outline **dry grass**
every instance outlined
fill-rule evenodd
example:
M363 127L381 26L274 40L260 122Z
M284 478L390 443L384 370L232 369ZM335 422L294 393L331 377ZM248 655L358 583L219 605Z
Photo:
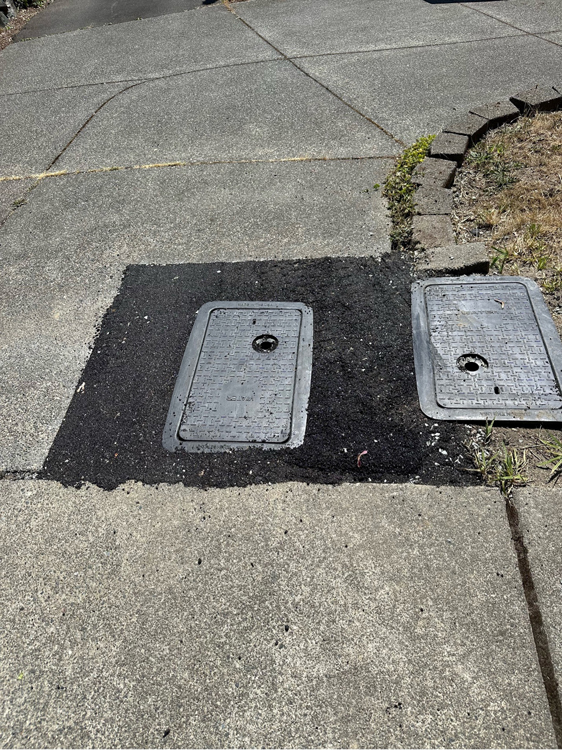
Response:
M531 117L520 118L515 124L505 126L491 133L471 150L455 181L455 200L454 219L460 241L473 241L477 237L488 244L494 271L505 274L521 274L535 279L547 294L562 289L562 113L547 113Z
M549 113L520 119L515 123L493 131L470 151L455 180L453 217L459 241L485 241L493 264L492 273L527 276L536 280L546 294L545 298L557 327L562 336L562 113ZM542 484L559 481L562 474L562 434L555 427L548 433L534 427L518 425L498 426L488 435L479 428L474 428L469 447L475 470L488 482L497 484L506 492L527 481Z

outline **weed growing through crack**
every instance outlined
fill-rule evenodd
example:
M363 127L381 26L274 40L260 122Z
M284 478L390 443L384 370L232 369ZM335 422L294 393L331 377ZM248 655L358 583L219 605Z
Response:
M494 420L490 424L487 420L484 434L470 440L465 445L472 459L473 468L469 470L478 473L487 484L498 486L505 497L510 497L514 487L523 486L527 483L528 479L526 475L527 463L526 451L518 451L518 449L509 447L504 443L496 451L490 448L493 432Z
M547 458L541 463L537 465L542 468L550 468L551 470L549 481L555 478L558 478L562 472L562 441L560 438L549 433L548 438L539 440L547 454Z
M510 448L504 444L497 454L494 478L501 491L504 496L510 497L513 487L524 486L528 480L525 474L527 467L527 460L526 451L519 452L516 448Z
M485 445L489 445L493 434L493 430L495 422L494 418L490 423L487 419L485 424L484 443Z
M393 243L402 248L407 247L411 241L412 225L412 218L415 209L414 202L415 185L411 181L411 177L417 165L421 163L429 151L429 148L436 135L422 136L411 146L406 149L398 159L394 168L385 181L383 193L388 202L392 221L392 228L390 236Z

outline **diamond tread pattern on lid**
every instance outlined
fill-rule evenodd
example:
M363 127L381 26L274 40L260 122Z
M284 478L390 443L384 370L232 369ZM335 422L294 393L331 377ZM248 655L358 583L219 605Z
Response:
M560 387L560 376L562 372L562 344L538 286L529 279L510 277L483 278L475 277L434 279L414 283L412 290L412 310L416 375L421 408L426 415L438 419L494 419L540 421L562 421L562 397Z

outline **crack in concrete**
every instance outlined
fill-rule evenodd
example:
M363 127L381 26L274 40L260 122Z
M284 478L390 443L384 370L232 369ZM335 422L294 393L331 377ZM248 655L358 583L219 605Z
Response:
M113 79L94 82L70 84L56 87L37 88L11 92L0 93L0 98L23 95L33 93L65 91L74 89L126 83L135 84L163 80L200 73L246 66L266 64L278 61L286 61L294 64L295 60L320 58L338 56L349 56L373 53L441 47L517 38L523 36L533 36L558 46L562 46L557 42L543 38L542 34L560 33L556 30L534 34L502 22L520 33L508 35L488 37L466 40L439 42L415 45L403 45L333 52L315 53L289 56L279 52L279 57L234 63L227 63L220 65L208 66L159 75L140 78ZM295 65L301 72L305 72L300 67ZM323 84L313 79L325 88ZM491 16L495 20L501 20ZM274 46L267 42L275 50Z
M506 511L516 555L521 579L524 592L537 655L548 703L558 748L562 748L562 705L550 647L544 623L528 557L528 553L520 523L518 510L511 497L505 495Z
M210 160L176 161L135 165L125 165L100 167L81 170L60 170L52 172L48 171L22 175L10 175L0 176L0 182L13 182L31 179L39 181L48 178L104 173L118 171L144 170L181 167L247 164L270 164L304 162L330 162L376 160L392 160L397 158L393 155L374 155L370 156L358 156L336 157L321 156L315 157L303 156L267 159ZM55 161L62 155L63 151L47 169L51 168Z
M132 84L117 92L104 101L83 124L58 154L47 167L46 171L50 170L62 156L74 141L100 111L111 101L125 92L137 86L141 85L145 81L140 81L140 82Z
M210 66L154 76L150 76L141 78L132 78L100 81L96 82L71 84L53 88L45 88L31 89L15 92L11 92L0 94L0 98L4 97L24 95L30 93L38 93L48 91L54 92L86 87L92 87L125 83L137 84L170 79L172 78L204 72L208 72L245 66L283 61L282 57L235 63L228 63L221 65Z

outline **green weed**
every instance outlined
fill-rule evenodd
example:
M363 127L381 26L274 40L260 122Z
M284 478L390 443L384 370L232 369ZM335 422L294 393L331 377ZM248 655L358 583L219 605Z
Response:
M484 436L479 439L475 438L464 445L469 452L473 465L472 471L478 473L486 484L498 486L504 496L509 497L514 487L525 485L528 480L525 474L527 466L526 451L520 452L515 448L510 448L504 444L496 451L489 448L493 433L494 421L490 423L486 422ZM559 460L562 466L562 452Z
M398 159L394 168L384 183L383 195L388 201L393 227L391 233L391 241L402 247L406 247L411 239L411 220L415 210L414 201L415 186L411 181L411 177L416 166L421 163L428 153L431 144L436 135L430 135L419 138L413 145L406 149Z
M510 260L510 253L508 249L504 248L492 247L492 251L496 254L492 258L491 262L491 266L498 269L499 274L503 273L504 267L506 263Z
M467 164L475 168L493 181L497 190L501 190L516 182L514 171L522 167L519 163L506 160L505 156L506 152L506 148L505 144L501 142L493 143L482 141L473 148L469 153L467 157Z
M496 459L493 478L504 496L510 496L513 488L519 486L523 486L527 483L528 479L525 474L527 463L526 451L518 452L517 448L509 448L504 444L500 450L496 455Z

